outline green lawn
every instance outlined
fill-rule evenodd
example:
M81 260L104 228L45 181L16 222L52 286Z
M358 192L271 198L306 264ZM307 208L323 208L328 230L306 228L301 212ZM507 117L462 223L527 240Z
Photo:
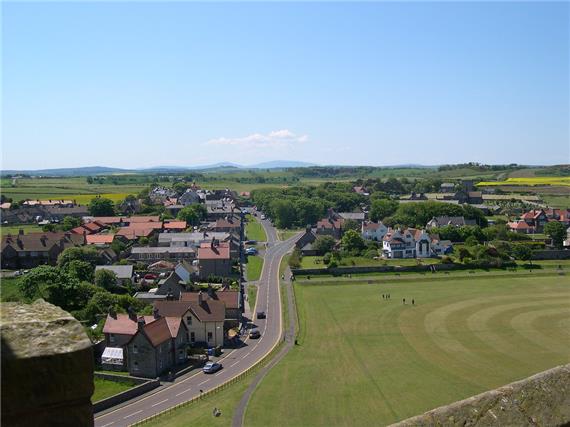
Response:
M125 391L133 387L134 384L121 383L99 378L94 378L95 390L91 400L95 402Z
M258 290L257 287L251 284L248 284L247 289L247 293L249 306L251 311L253 312L255 308L256 299Z
M331 279L326 286L317 285L314 281L298 280L295 286L301 325L299 343L269 374L258 387L247 410L245 422L246 426L304 426L385 425L423 412L438 406L471 396L570 361L570 277L554 275L550 277L528 276L459 280L438 276L406 282L373 283L345 284L339 279ZM391 293L391 300L382 300L381 293ZM409 303L413 297L417 303L414 307ZM402 305L402 297L407 299L407 305Z
M263 242L267 240L267 237L262 225L258 222L253 219L253 217L249 217L247 223L245 232L247 240L255 240L259 242Z
M4 302L9 301L19 301L23 298L21 294L18 286L19 278L0 278L0 301Z
M544 202L549 206L553 208L559 208L561 209L566 208L570 208L570 195L562 196L564 195L552 195L542 194L541 196Z
M0 229L0 236L4 236L8 234L17 235L21 228L24 232L26 234L34 232L43 232L42 228L36 224L25 224L21 225L1 226Z
M259 279L260 277L263 265L263 258L259 256L247 256L247 263L246 272L248 281L254 281Z

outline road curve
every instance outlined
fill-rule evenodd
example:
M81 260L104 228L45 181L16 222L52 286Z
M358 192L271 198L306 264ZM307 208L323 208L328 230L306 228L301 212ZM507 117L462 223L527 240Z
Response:
M279 267L282 257L291 249L294 244L296 237L283 242L278 241L276 229L267 221L261 221L267 235L267 247L264 258L264 264L258 287L258 292L255 311L263 311L267 312L267 318L253 321L261 332L261 338L257 340L246 339L243 347L232 351L222 362L224 369L215 374L205 374L200 371L186 378L181 378L171 385L167 385L158 391L148 396L105 413L95 415L95 427L118 427L127 426L191 399L199 395L201 390L205 392L230 380L252 366L274 348L282 338L282 326L281 305L279 287Z

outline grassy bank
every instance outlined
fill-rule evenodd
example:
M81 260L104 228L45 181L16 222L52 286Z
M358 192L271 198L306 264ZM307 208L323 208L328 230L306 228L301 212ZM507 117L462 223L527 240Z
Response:
M267 241L267 237L265 231L260 223L256 221L252 217L248 215L248 221L246 227L245 233L248 240L255 240L261 242Z
M94 378L95 391L92 397L92 402L96 402L127 390L133 387L134 384L121 383L104 379L98 378Z
M247 263L246 272L248 281L254 281L260 279L261 273L263 266L263 258L259 256L247 256Z

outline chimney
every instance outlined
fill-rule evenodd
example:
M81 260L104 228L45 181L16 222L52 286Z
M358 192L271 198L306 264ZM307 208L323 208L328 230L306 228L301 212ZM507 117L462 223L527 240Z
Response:
M143 316L139 316L137 320L137 324L138 330L140 330L144 329L145 324L145 320Z
M110 316L114 319L117 319L117 314L113 306L111 304L108 309L108 312Z
M198 304L201 306L203 303L203 295L201 290L198 294Z
M159 309L155 307L153 310L153 316L155 319L159 319L161 317L159 313Z

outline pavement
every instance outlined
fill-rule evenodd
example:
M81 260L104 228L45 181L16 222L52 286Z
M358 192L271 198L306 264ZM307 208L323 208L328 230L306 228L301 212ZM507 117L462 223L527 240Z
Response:
M222 358L223 369L214 374L205 374L201 371L182 377L171 383L166 383L155 392L149 395L125 404L107 412L95 415L95 427L116 427L127 426L191 399L232 379L246 370L271 351L279 342L282 338L282 324L281 305L279 287L279 267L281 259L294 245L295 237L283 242L278 241L276 229L267 221L261 221L268 238L268 243L264 258L263 270L258 285L258 293L254 312L263 311L268 315L266 319L254 319L253 323L261 331L261 338L254 340L246 338L242 347L231 351Z

